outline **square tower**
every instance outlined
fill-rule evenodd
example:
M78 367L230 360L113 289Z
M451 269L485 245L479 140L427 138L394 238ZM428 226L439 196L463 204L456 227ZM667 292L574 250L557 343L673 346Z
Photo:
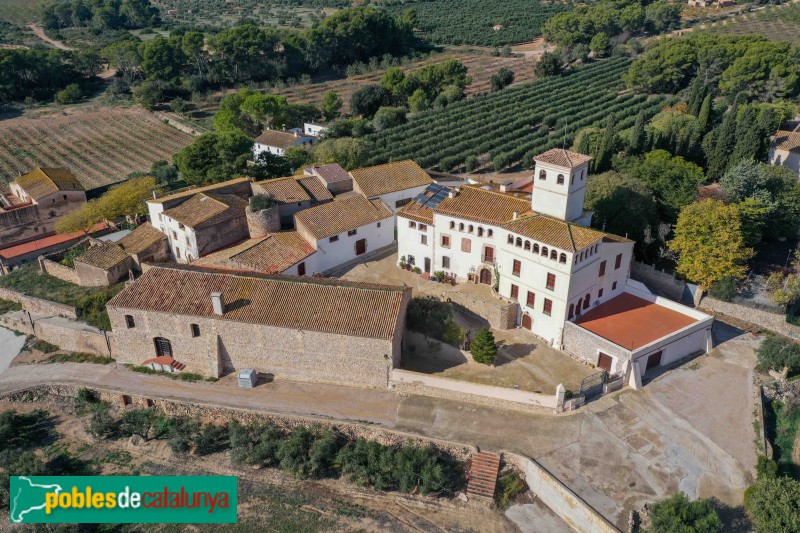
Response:
M592 158L587 155L563 149L556 148L543 153L534 158L535 163L532 196L532 210L562 220L585 225L586 219L583 209L585 192L588 176L588 163Z

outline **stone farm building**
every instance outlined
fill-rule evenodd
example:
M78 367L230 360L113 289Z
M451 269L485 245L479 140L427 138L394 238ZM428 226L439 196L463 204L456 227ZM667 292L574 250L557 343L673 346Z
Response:
M589 156L556 148L537 156L531 200L470 185L457 189L432 184L398 212L398 258L431 274L440 271L454 275L460 280L492 285L500 298L519 304L517 323L552 345L615 375L624 375L631 386L638 386L645 371L710 348L711 317L651 294L641 285L628 280L634 241L588 228L592 216L583 210Z
M386 388L392 367L398 366L407 305L411 297L410 288L376 285L306 277L271 276L234 272L216 272L189 266L151 267L137 280L112 299L107 306L112 326L112 354L120 362L142 364L157 358L160 365L180 366L181 370L216 377L243 369L252 369L285 378Z
M793 131L778 131L772 140L769 151L768 159L768 163L772 165L779 165L787 168L800 175L800 126Z

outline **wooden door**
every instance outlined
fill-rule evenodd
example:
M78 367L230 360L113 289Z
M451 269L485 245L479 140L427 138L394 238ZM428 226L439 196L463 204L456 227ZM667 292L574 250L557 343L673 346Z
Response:
M367 247L366 239L361 239L357 241L355 246L356 250L356 255L358 256L362 255L366 253Z
M429 273L431 273L431 260L429 257L425 257L424 260L424 272Z
M306 267L305 262L301 262L298 266L298 275L301 276L305 276L306 274Z
M663 352L659 351L650 355L648 358L645 373L653 368L660 366L661 362L662 353Z
M480 277L480 283L485 284L491 284L491 270L485 268L481 270Z
M613 359L610 356L601 352L598 359L597 367L603 369L608 373L611 373Z
M522 319L522 327L526 329L531 330L532 328L532 318L531 316L527 314L523 314Z
M486 247L485 250L484 257L484 261L488 263L493 263L494 261L494 249L490 247Z

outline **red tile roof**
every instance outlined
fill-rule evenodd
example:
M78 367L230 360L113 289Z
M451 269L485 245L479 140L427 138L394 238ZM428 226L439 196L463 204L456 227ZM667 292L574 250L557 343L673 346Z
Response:
M635 350L697 322L697 319L633 295L628 293L623 293L591 309L576 320L576 324L628 350Z
M37 250L41 250L77 239L85 236L84 231L67 234L59 234L53 235L40 239L17 245L6 248L0 249L0 258L10 259L31 253ZM109 229L109 225L102 223L97 223L89 231L90 234Z
M328 184L352 180L352 178L345 169L343 169L337 162L332 164L314 166L304 169L304 172L309 173L313 173L320 177Z
M264 238L252 239L228 248L214 252L199 259L194 264L215 268L236 269L258 272L265 274L279 274L316 252L314 248L295 231L272 233Z
M152 363L161 365L165 366L169 366L179 371L184 369L185 365L177 361L173 358L168 356L160 356L146 360L141 363L141 366L145 366Z
M134 309L179 315L194 316L284 328L389 340L401 332L397 329L408 291L407 287L349 282L341 280L286 276L270 276L248 273L223 273L199 268L198 267L152 267L137 280L108 302L107 307L112 312L116 309ZM214 314L210 295L213 291L222 293L226 311L220 316Z
M563 149L554 148L534 157L534 161L547 163L562 167L572 168L592 159L591 156Z

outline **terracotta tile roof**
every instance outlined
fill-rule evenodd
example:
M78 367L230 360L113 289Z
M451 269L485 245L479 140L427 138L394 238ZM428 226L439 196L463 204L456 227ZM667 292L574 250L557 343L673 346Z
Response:
M293 177L287 177L261 181L253 183L253 192L256 194L266 194L271 196L282 203L294 203L312 200L311 196L307 190L303 188L299 182Z
M331 193L322 183L319 179L313 176L297 178L298 183L308 192L315 201L321 202L334 199Z
M139 365L144 366L152 363L157 364L164 366L169 366L179 371L184 369L185 365L177 361L173 358L168 356L161 356L149 359L144 361Z
M85 237L83 230L75 233L53 235L32 241L0 249L0 257L7 259L11 259L34 252L38 250L42 250ZM91 234L110 229L108 225L104 223L96 223L88 232Z
M146 222L118 241L118 244L122 246L126 253L133 254L137 254L147 249L162 239L166 239L165 235L155 228L148 222Z
M579 165L592 159L592 157L587 155L563 149L554 148L534 157L534 161L539 161L563 167L573 167Z
M128 256L122 248L117 243L111 242L103 242L96 245L90 246L85 253L76 258L75 261L87 264L104 270L108 270L118 265L126 260Z
M516 220L507 223L502 226L508 231L550 246L563 250L573 252L581 250L596 242L606 239L621 242L632 242L615 235L607 234L593 229L563 221L537 213L532 213Z
M515 197L510 195L483 189L478 187L467 186L462 188L455 198L448 198L442 201L434 211L436 213L484 223L502 224L512 220L515 211L520 215L530 211L531 205L529 200Z
M148 203L162 203L182 198L186 198L202 192L211 192L237 184L249 181L247 178L237 178L235 179L201 187L193 187L165 196L154 199L148 200Z
M229 248L212 253L194 262L194 264L202 266L244 270L269 274L279 274L313 254L316 250L295 231L274 233L262 238L245 241Z
M397 214L397 216L425 224L433 224L433 209L423 206L416 202L411 202L405 205Z
M107 308L136 309L160 312L175 315L197 316L268 326L389 340L401 332L396 330L408 288L398 286L365 284L317 278L284 276L267 276L249 273L222 273L195 268L153 267L108 302ZM222 293L226 311L220 316L214 314L210 295L213 291Z
M321 178L328 184L352 180L352 178L345 169L343 169L337 162L332 164L314 166L304 169L304 172L308 174L314 173Z
M773 145L775 149L785 151L800 152L800 131L786 131L782 130L777 132L773 141Z
M591 309L576 320L576 324L628 350L635 350L697 322L697 319L630 294L623 291L623 293Z
M318 206L303 210L295 214L296 222L306 228L317 240L327 238L351 230L356 229L365 225L392 217L394 213L379 199L371 201L361 195L357 195L329 202Z
M432 179L418 164L411 160L405 160L396 162L354 170L350 173L355 183L365 196L372 197L426 185L433 183Z
M164 212L165 215L189 227L196 227L224 214L245 216L244 211L247 205L247 201L235 195L211 193L199 193L190 199L179 205Z
M16 179L15 182L32 198L37 200L54 193L61 191L83 191L85 190L72 172L66 169L60 168L46 168L38 167L30 172Z
M255 143L278 148L285 149L297 143L303 136L296 136L292 133L276 130L266 130L254 140Z

